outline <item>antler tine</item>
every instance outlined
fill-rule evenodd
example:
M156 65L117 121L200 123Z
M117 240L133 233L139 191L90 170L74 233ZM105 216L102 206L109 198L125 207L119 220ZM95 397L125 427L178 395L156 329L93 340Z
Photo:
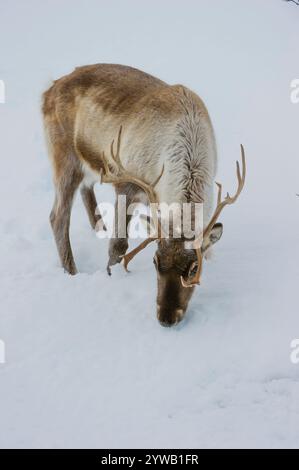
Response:
M245 152L244 148L242 144L240 144L241 152L242 165L243 175L242 174L243 178L242 181L243 187L245 183L246 173L246 165Z
M241 183L241 179L240 168L239 161L236 161L236 165L237 175L238 182L239 184Z
M164 172L164 165L163 163L162 169L160 174L153 184L154 185L152 185L154 189L160 180Z
M245 183L246 171L246 165L244 148L242 144L241 145L241 149L242 169L242 176L241 174L239 161L236 161L236 168L238 183L238 187L236 192L234 196L231 198L232 202L235 202L241 192L243 188Z
M217 203L217 205L221 203L222 193L222 185L220 183L216 182L216 184L218 187Z
M104 169L106 176L109 172L109 168L106 158L104 150L102 153L102 161L104 168ZM103 169L102 167L100 171L101 175L101 184L103 181L103 176L104 178Z
M121 125L118 133L117 144L116 154L114 154L114 138L112 141L110 147L111 155L114 161L121 166L122 169L122 163L120 159L120 149L121 141L122 127Z
M116 162L114 152L114 139L113 139L110 145L110 152L112 157L115 162Z
M121 125L119 131L118 135L117 144L117 149L116 158L117 158L119 162L120 160L120 156L119 158L120 152L121 139L122 131L122 127Z
M129 263L135 256L137 254L141 251L150 243L156 239L154 238L149 237L141 243L134 249L132 250L128 253L122 256L122 263L126 272L130 272L129 271L127 267Z
M110 145L110 150L111 156L114 162L118 167L118 169L122 171L123 172L125 172L125 170L122 164L120 157L120 148L121 142L122 126L120 126L120 127L117 140L117 144L116 155L114 152L114 138L112 141Z

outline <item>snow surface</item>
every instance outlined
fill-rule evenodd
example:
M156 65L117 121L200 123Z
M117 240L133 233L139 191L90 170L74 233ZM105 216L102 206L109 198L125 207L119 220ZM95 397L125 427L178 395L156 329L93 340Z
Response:
M0 104L1 203L0 220L0 339L5 342L6 362L0 365L0 447L179 447L299 447L299 366L290 362L291 340L299 337L298 284L299 197L298 126L299 106L290 102L290 81L298 76L299 6L278 0L224 1L123 1L29 0L25 2L1 0L0 77L6 84L6 104ZM196 91L206 101L215 127L220 162L218 177L229 191L235 186L234 160L239 157L239 143L243 143L247 152L248 174L246 189L237 204L223 213L224 235L217 247L215 259L205 265L202 286L197 289L184 322L170 330L161 327L155 317L156 278L152 262L153 247L148 248L132 264L132 274L126 275L120 266L114 268L112 279L106 276L107 241L98 240L90 228L81 201L77 198L73 213L71 235L75 258L81 273L71 278L60 268L48 218L53 199L53 189L40 118L40 96L51 80L71 71L75 66L100 62L122 63L140 68L171 83L183 83ZM113 201L112 188L98 186L98 201Z

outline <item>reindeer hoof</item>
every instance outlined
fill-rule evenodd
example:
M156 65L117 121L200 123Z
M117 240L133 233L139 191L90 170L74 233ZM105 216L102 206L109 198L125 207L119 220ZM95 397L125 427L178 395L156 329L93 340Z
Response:
M112 275L111 266L108 264L106 268L107 273L110 277Z

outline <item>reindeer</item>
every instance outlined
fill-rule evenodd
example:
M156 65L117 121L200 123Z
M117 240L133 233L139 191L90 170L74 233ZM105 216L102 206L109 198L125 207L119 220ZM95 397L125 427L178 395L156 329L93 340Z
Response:
M124 227L126 236L121 238L117 233L110 239L107 272L111 274L111 266L122 261L126 269L131 259L151 242L156 240L157 246L154 262L157 273L157 318L163 326L170 326L179 322L184 316L195 286L200 283L204 254L222 237L223 227L217 220L224 207L234 203L243 189L246 171L244 150L241 145L242 163L242 173L237 161L238 187L234 197L228 195L222 201L221 186L218 182L217 205L213 213L213 188L217 165L216 147L213 129L207 109L201 99L192 91L181 85L170 85L148 74L127 66L107 64L100 64L76 68L72 73L57 80L43 95L43 114L46 137L54 174L55 200L50 219L62 266L70 274L77 273L69 238L70 214L75 193L79 186L92 228L96 227L101 221L93 188L98 181L114 184L116 195L125 195L127 206L135 202L160 203L203 203L203 231L200 243L190 246L183 237L166 239L162 237L159 213L154 216L156 232L128 254L128 227L131 216L126 214ZM116 150L114 143L117 135Z

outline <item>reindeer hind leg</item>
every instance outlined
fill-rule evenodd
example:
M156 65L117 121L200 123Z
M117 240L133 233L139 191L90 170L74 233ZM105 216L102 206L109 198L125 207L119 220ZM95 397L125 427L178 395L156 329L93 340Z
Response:
M72 252L69 235L70 219L73 200L76 191L82 179L82 175L77 161L76 161L74 156L69 155L65 159L65 165L61 174L56 174L54 179L56 191L54 205L50 215L50 220L62 266L70 274L76 274L77 271Z

